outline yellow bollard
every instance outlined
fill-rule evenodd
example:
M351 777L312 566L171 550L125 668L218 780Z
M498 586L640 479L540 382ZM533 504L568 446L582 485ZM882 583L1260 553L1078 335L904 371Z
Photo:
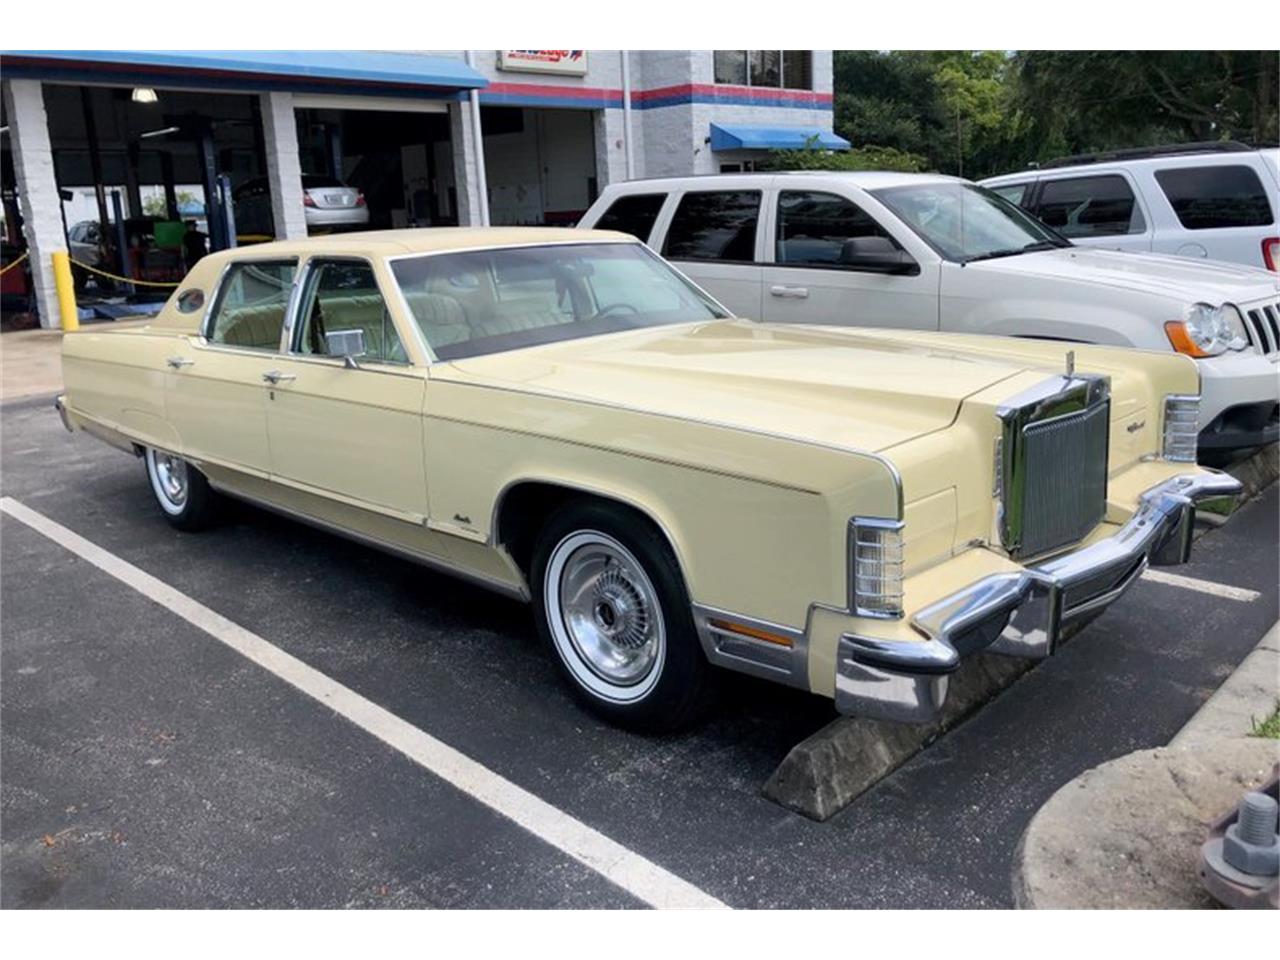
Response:
M67 252L60 251L52 253L52 261L61 319L61 327L64 332L72 332L79 329L79 321L69 256Z

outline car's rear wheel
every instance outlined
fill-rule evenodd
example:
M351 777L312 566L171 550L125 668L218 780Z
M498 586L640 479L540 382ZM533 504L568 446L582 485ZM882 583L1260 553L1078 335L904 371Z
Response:
M147 448L143 454L148 476L155 499L169 523L179 529L190 531L203 529L213 520L216 509L216 495L201 472L182 458L153 448Z
M540 532L534 548L531 577L537 626L578 698L598 714L621 726L654 732L674 729L690 721L700 705L708 668L697 639L688 597L673 551L657 529L629 511L599 502L570 503L555 513Z

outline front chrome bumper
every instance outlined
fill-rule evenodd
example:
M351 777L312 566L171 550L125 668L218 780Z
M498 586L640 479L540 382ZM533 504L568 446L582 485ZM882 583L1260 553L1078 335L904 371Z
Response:
M845 633L838 643L835 703L840 713L871 718L917 723L935 720L945 701L949 675L958 668L963 658L982 651L1039 659L1052 654L1066 624L1105 608L1121 596L1149 565L1177 565L1189 559L1195 520L1222 522L1235 508L1242 484L1223 473L1180 474L1142 493L1137 511L1115 535L1035 567L988 576L914 613L911 625L926 638L922 641L885 640Z

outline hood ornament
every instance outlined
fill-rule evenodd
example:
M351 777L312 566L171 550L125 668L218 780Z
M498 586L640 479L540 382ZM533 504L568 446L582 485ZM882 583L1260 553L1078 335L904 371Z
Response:
M1066 377L1069 379L1074 376L1075 368L1075 354L1073 350L1069 350L1066 354Z

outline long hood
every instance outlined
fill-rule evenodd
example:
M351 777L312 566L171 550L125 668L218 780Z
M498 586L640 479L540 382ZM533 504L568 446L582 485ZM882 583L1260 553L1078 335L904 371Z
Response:
M1263 299L1274 299L1280 290L1280 277L1263 270L1234 264L1155 254L1073 247L973 263L965 268L995 274L1017 275L1048 280L1073 280L1157 295L1190 303L1249 303Z
M877 451L952 424L964 399L1032 366L1021 358L985 357L980 349L949 349L930 344L897 342L847 329L781 326L730 320L607 335L452 362L441 376L764 432L847 448Z

